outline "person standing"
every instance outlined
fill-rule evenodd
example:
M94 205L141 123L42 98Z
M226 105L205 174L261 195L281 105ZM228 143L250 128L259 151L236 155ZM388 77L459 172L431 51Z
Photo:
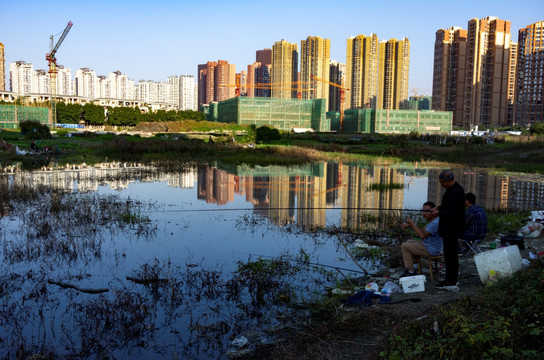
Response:
M424 202L422 209L422 215L428 223L424 228L420 228L411 218L406 218L405 222L400 226L404 229L411 228L423 241L409 240L401 245L401 249L403 260L406 270L400 277L416 275L414 264L418 257L425 257L433 255L438 255L442 254L443 248L443 240L438 234L439 218L433 215L431 211L436 205L432 202Z
M451 170L443 170L439 176L439 182L446 190L442 198L441 206L433 208L433 216L440 216L439 227L439 235L443 238L444 256L446 271L445 279L437 284L436 288L451 291L458 291L457 281L459 269L458 246L458 239L462 238L465 228L465 200L464 189L455 179Z

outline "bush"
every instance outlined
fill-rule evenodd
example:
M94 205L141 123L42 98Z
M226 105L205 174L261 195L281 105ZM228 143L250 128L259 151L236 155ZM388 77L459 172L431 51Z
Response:
M264 125L265 126L261 126L256 129L256 141L259 143L267 143L274 140L278 140L281 139L281 136L278 129L276 129L270 126Z
M21 133L25 138L30 139L47 139L51 138L50 130L47 125L43 124L38 121L34 120L26 120L19 123Z

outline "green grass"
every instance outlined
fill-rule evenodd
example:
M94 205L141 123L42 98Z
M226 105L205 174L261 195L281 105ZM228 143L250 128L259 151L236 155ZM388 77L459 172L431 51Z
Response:
M544 298L541 293L544 286L544 261L540 259L532 261L530 267L515 274L509 278L505 278L475 294L469 295L451 304L434 309L426 316L417 321L407 321L387 340L380 354L382 359L472 359L476 357L480 359L540 359L544 351L544 343L542 339L544 332Z

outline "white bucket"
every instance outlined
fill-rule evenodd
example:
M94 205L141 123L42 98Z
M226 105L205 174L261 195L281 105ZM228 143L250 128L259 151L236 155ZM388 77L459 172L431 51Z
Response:
M507 246L477 254L474 257L475 262L481 282L485 285L489 278L490 270L494 270L498 278L507 277L513 274L513 273L522 269L522 261L520 252L518 246Z

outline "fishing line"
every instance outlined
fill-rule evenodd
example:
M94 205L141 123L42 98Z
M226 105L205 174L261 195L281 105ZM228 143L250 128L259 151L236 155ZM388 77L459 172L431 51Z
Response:
M432 210L412 209L388 208L377 208L355 207L332 207L334 208L326 207L276 207L258 208L252 207L254 208L233 208L211 209L179 209L165 210L147 211L150 212L173 213L188 212L210 212L233 211L256 211L281 210L358 210L381 211L389 211L412 212L429 212Z

